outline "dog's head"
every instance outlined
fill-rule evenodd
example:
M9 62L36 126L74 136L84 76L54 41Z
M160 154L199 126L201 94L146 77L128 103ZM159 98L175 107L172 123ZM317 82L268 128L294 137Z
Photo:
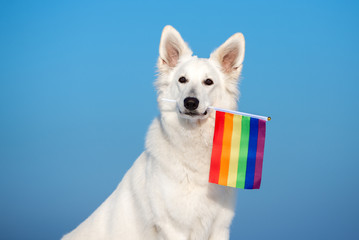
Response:
M245 42L242 33L237 33L232 36L216 50L210 54L210 58L206 59L193 56L191 50L181 37L179 33L171 26L166 26L163 30L160 43L158 65L159 76L156 82L158 93L159 104L161 112L175 110L180 118L193 120L204 119L208 117L210 111L208 107L212 106L235 109L237 100L239 94L237 84L240 73L242 69L242 63L244 58ZM177 104L160 102L162 98L166 98L175 100Z

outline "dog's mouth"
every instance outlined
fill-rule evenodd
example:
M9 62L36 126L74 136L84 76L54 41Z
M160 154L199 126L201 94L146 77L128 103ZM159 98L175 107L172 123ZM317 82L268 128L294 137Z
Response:
M201 113L197 111L186 111L182 112L179 108L179 112L182 117L189 119L202 119L207 117L208 113L208 111L206 110L202 113Z

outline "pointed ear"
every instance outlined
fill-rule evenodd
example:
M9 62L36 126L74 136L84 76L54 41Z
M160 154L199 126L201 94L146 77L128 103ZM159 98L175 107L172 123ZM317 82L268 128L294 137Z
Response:
M242 33L236 33L230 37L230 38L211 54L210 59L216 61L220 66L222 71L226 74L231 74L237 73L239 74L242 67L242 63L244 59L245 47L245 42L244 37Z
M168 25L164 27L161 38L159 50L159 55L158 66L160 71L167 70L176 66L180 59L183 57L192 55L192 52L188 46L184 41L178 31L171 26Z

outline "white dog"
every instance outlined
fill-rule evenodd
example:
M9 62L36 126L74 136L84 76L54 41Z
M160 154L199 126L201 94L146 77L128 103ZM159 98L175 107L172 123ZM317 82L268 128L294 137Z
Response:
M109 240L113 239L130 240L165 239L171 240L206 239L220 240L229 238L229 228L234 215L235 201L235 189L214 184L208 183L215 115L208 107L213 106L236 110L237 104L238 92L237 83L242 67L245 46L243 34L239 33L235 34L216 50L212 53L209 59L204 59L192 56L192 52L176 30L170 26L166 26L163 31L160 43L158 65L159 74L156 84L158 92L158 102L161 115L152 122L147 134L145 151L138 158L115 190L99 208L73 231L62 238L66 240L72 239L81 240ZM162 98L175 99L176 103L160 101Z

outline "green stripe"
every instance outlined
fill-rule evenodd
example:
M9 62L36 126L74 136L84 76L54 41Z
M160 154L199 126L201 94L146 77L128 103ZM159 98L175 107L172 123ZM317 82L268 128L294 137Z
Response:
M241 136L240 147L239 157L238 161L238 165L237 180L236 187L244 189L245 183L246 172L247 162L248 148L249 142L250 122L250 117L242 116Z

